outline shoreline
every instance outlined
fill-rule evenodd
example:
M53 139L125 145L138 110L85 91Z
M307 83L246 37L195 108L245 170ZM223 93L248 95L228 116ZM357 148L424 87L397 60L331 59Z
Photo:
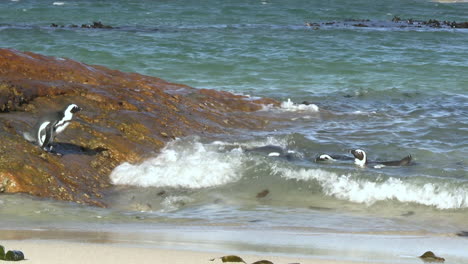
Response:
M394 235L376 234L363 234L263 229L255 230L239 228L233 229L219 227L215 228L203 227L196 228L176 226L145 231L125 230L119 225L112 227L113 231L50 229L42 229L0 230L0 244L7 250L21 250L30 263L82 263L86 256L93 256L87 263L222 263L208 260L228 255L236 255L241 257L248 263L265 259L277 263L299 263L303 264L316 263L322 264L350 263L422 263L418 257L427 251L432 251L437 255L445 258L447 263L464 263L468 261L468 256L465 251L468 241L466 237L405 234Z

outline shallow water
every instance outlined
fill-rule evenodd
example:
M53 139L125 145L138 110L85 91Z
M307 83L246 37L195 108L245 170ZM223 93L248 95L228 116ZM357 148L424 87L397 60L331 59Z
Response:
M225 90L254 96L271 97L284 102L281 108L266 107L261 114L280 116L291 120L274 126L274 130L210 138L186 138L172 142L157 156L141 164L122 164L110 176L116 185L109 196L109 210L37 199L19 195L1 195L0 202L3 228L72 228L78 226L85 230L106 226L126 228L169 224L195 226L240 226L255 230L304 230L311 232L374 234L427 234L449 236L468 229L468 91L468 29L402 27L389 23L394 16L424 20L435 19L461 22L468 21L468 3L440 3L422 0L412 1L292 1L256 1L218 2L209 0L204 2L163 1L62 1L63 5L40 1L0 1L0 46L78 60L90 64L98 64L125 71L142 73L195 87ZM390 168L357 168L352 162L316 163L314 158L321 153L349 155L349 149L364 148L371 160L394 160L412 154L413 166ZM289 160L247 150L272 144L294 152ZM70 28L72 24L91 24L95 20L116 28L110 30ZM373 23L386 26L355 27L351 19L368 19ZM314 29L304 23L339 22ZM49 27L52 22L65 27ZM315 105L300 105L305 100Z

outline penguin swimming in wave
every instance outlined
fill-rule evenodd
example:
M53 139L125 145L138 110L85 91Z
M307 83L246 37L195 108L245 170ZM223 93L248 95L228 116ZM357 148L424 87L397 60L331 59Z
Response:
M71 104L62 110L57 112L53 112L40 117L32 129L30 133L26 132L23 134L24 138L28 141L36 144L46 151L52 152L52 144L54 139L56 135L64 131L69 124L73 117L73 115L82 109L75 104Z
M357 150L351 150L351 152L355 158L355 164L361 167L365 167L368 164L374 164L373 167L376 168L381 168L387 166L405 166L410 165L413 156L409 155L400 160L392 161L368 161L367 158L366 152L360 149L355 149Z
M296 152L291 150L286 150L279 146L270 145L266 145L266 146L250 148L251 149L246 149L246 152L261 153L265 153L269 157L276 157L285 158L288 160L292 160L295 156Z
M341 161L352 160L355 158L348 156L344 155L328 154L321 154L315 158L315 162L327 162L340 160Z

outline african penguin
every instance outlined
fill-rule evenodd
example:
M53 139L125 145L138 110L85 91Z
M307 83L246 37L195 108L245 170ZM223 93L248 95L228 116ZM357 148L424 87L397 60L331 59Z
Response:
M73 114L81 110L83 110L75 104L70 104L65 108L61 111L49 113L39 118L35 125L30 133L26 132L23 135L26 140L37 144L43 149L47 151L48 147L50 152L52 148L51 145L56 135L64 131L64 130L69 124L73 117Z
M328 154L321 154L315 158L315 162L325 162L341 160L353 160L353 158L349 156L344 155Z
M405 166L410 165L413 156L409 155L400 160L392 161L368 161L367 158L366 152L360 149L355 149L357 150L351 150L351 152L355 158L355 164L361 167L365 167L368 164L374 164L373 167L376 168L381 168L387 166Z
M246 152L261 153L265 153L269 157L280 157L285 158L289 160L293 159L296 153L295 151L290 150L286 150L279 146L270 145L266 145L266 146L252 148L250 149L246 149Z

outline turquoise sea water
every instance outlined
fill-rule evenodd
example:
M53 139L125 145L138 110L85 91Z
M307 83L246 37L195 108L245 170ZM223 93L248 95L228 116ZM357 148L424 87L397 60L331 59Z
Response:
M264 113L289 117L291 121L278 126L274 132L261 132L223 138L187 138L170 143L159 156L140 165L123 164L110 176L118 187L109 199L110 209L98 209L15 196L0 196L0 211L6 227L70 227L75 223L92 228L102 223L143 228L157 224L243 226L257 230L298 230L373 234L402 233L452 235L468 229L468 29L420 27L390 22L396 16L404 19L468 22L468 3L439 3L425 0L411 1L213 1L19 1L0 1L0 47L69 58L90 64L97 64L124 71L141 73L196 87L222 90L298 103L308 101L318 106L318 111L309 106L285 103L281 109L265 108ZM413 156L414 166L396 168L357 168L350 162L318 164L312 160L320 153L346 154L352 148L364 148L372 160L399 159L409 154ZM276 145L294 152L293 160L269 157L264 153L253 153L246 150L265 145ZM115 29L93 29L71 28L73 24L88 24L98 21ZM26 204L31 210L16 212L15 204ZM269 190L266 198L255 197L262 190ZM360 21L368 22L369 27L356 27ZM468 259L467 253L449 252ZM20 215L24 222L15 221ZM55 28L52 23L65 26ZM305 23L319 23L311 27Z

